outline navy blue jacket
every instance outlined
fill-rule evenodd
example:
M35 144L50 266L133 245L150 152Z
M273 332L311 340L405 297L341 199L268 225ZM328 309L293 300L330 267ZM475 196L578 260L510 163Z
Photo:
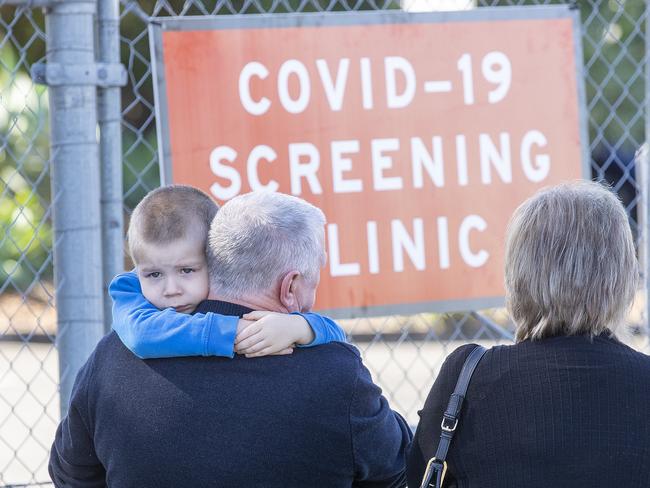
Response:
M283 487L389 487L405 485L405 449L412 437L405 420L390 409L353 346L336 342L308 349L296 349L292 355L263 357L258 359L205 357L194 357L140 360L123 345L114 332L101 341L77 377L68 414L59 425L52 448L49 469L55 486L95 487L99 486L132 487ZM249 309L226 303L207 301L199 307L198 312L212 311L229 315L240 315Z
M448 485L463 488L602 488L607 487L650 488L650 358L603 334L592 339L586 336L556 337L532 342L524 341L515 345L494 347L482 358L470 382L459 424L448 454ZM443 365L425 404L408 460L408 486L418 487L428 459L433 456L440 437L442 416L463 364L472 347L462 346L449 356Z

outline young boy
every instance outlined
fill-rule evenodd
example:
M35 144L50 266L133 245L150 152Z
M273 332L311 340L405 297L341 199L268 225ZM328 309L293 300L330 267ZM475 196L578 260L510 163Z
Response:
M272 354L290 354L295 346L313 346L333 341L345 341L345 332L329 318L311 313L284 314L268 312L254 312L240 318L210 313L191 315L199 303L207 298L209 285L205 252L210 225L218 209L217 205L208 195L195 188L179 184L156 189L148 194L135 208L128 229L129 252L136 266L136 272L123 273L114 278L108 290L113 300L113 328L125 345L139 358L154 358L184 356L218 356L233 357L235 352L251 357Z

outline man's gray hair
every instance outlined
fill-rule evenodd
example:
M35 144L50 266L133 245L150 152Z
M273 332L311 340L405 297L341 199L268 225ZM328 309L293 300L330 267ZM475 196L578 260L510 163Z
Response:
M321 267L325 265L324 238L325 216L320 209L299 198L285 194L262 191L237 196L224 204L213 220L209 235L207 254L211 286L226 298L239 298L248 294L271 290L278 286L279 281L289 271L296 270L312 283L316 282Z
M598 183L581 181L543 189L523 203L512 216L508 229L505 256L505 278L507 307L517 327L517 341L563 335L599 334L608 329L612 331L623 322L633 300L638 283L638 268L632 236L626 213L620 201L612 191Z

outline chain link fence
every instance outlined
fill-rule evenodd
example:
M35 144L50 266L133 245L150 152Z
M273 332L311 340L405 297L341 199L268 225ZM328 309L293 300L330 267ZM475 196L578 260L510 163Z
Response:
M43 12L34 1L12 6L0 0L0 226L0 454L0 486L46 484L49 449L60 417L58 355L54 340L66 330L57 330L53 278L53 241L52 208L59 195L52 195L49 115L47 89L31 82L30 69L45 57L47 39ZM585 0L578 2L583 24L583 44L592 175L610 182L623 198L640 250L642 246L639 219L642 209L641 183L634 162L635 151L644 143L646 131L646 44L646 3L641 0ZM152 19L169 16L258 14L399 9L401 4L392 0L282 0L122 1L119 14L121 60L128 70L128 85L122 89L122 147L124 212L126 217L140 199L159 184L153 89L147 28ZM415 425L419 409L445 356L463 342L474 341L489 344L511 341L511 326L503 309L451 314L428 314L367 318L341 322L353 341L360 349L376 381L382 386L392 405ZM548 1L490 0L424 0L420 8L471 7L565 3ZM637 348L646 349L642 292L629 319L633 328L629 339Z
M37 9L2 6L0 12L0 328L0 485L47 480L47 460L53 432L59 420L58 367L55 347L56 321L52 280L52 227L50 177L48 101L47 91L31 81L29 73L31 65L45 56L46 38L43 13Z

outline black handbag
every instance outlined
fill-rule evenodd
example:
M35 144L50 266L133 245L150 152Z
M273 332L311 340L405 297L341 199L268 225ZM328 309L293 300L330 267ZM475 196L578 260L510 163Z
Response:
M443 415L441 426L441 434L438 446L434 456L429 460L421 483L420 488L441 488L443 484L447 468L446 458L450 445L458 424L463 402L469 385L470 380L479 362L487 351L484 347L477 345L470 353L465 362L459 375L454 391L451 396L446 410Z

